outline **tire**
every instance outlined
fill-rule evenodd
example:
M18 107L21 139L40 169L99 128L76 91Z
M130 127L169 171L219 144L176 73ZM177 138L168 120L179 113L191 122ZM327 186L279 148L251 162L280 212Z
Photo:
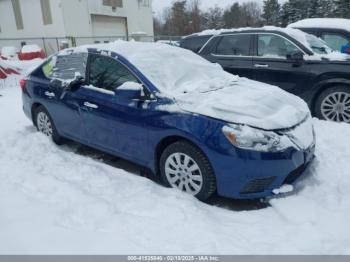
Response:
M325 90L319 96L316 101L315 106L315 116L320 119L338 122L343 122L350 123L350 87L344 86L336 86Z
M50 115L46 109L42 106L40 106L35 109L34 114L34 123L38 131L44 134L52 139L55 144L60 145L64 144L65 140L64 138L59 135L52 119Z
M185 141L179 141L170 145L163 151L159 163L161 178L165 186L176 188L192 195L202 201L207 200L216 190L216 181L213 169L206 156L196 147Z

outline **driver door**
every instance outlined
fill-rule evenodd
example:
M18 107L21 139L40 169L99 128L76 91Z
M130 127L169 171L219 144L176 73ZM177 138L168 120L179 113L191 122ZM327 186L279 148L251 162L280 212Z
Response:
M128 159L134 159L142 161L144 159L141 148L146 146L147 140L148 132L144 125L145 109L143 109L141 104L134 101L141 93L133 97L126 98L118 96L116 90L126 82L132 82L139 83L139 80L122 64L115 59L97 54L89 54L87 81L89 86L82 87L85 96L82 108L82 113L89 143L92 146L97 147L103 150L123 156Z

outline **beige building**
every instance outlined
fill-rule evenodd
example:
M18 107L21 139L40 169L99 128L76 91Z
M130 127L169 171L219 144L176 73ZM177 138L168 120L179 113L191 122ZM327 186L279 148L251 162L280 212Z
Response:
M58 37L60 39L44 39L45 48L47 49L68 37L74 37L77 44L111 41L117 38L126 38L131 37L137 39L147 36L153 36L152 0L0 0L0 46L9 45L12 40L5 41L1 39L22 38L54 38ZM34 40L25 39L26 42L33 42ZM43 46L42 42L35 40Z

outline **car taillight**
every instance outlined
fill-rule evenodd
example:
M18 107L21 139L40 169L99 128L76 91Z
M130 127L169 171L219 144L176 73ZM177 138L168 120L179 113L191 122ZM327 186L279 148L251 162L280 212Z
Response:
M25 79L21 79L20 82L20 86L23 92L25 90L26 86L26 84L27 80Z

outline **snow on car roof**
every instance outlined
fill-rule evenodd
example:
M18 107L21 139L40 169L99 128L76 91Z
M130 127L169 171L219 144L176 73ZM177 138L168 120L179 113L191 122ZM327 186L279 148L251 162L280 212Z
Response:
M296 40L301 43L311 51L312 51L312 49L309 45L307 38L308 34L298 29L290 28L284 28L272 26L265 26L258 28L248 27L233 29L227 29L211 30L207 30L187 36L187 37L184 38L195 36L204 36L209 35L207 36L213 35L213 36L222 34L240 32L259 30L260 31L277 31L288 35Z
M210 63L210 62L188 50L160 43L132 42L128 42L120 40L112 43L82 46L74 49L80 51L94 48L100 50L114 52L124 57L133 64L162 92L171 94L198 91L204 89L215 89L229 85L233 82L237 81L237 77L223 71L220 65Z
M24 53L40 52L42 50L40 46L39 48L39 46L35 44L30 44L32 45L24 45L22 48L21 52Z
M324 41L320 39L313 35L304 32L299 29L294 28L290 27L284 28L272 26L263 26L265 27L255 28L249 27L234 29L207 30L187 36L185 38L189 37L198 36L213 36L238 32L267 31L272 32L274 31L283 33L291 37L300 43L305 47L312 53L304 56L305 60L318 60L327 59L331 61L346 61L350 59L349 55L338 53L340 52L334 52L328 47ZM320 47L324 47L326 54L316 54L313 48L315 44ZM347 20L346 18L342 20Z
M306 19L293 23L288 26L290 28L320 28L341 29L349 31L350 31L350 19L334 18L309 18L311 19Z

